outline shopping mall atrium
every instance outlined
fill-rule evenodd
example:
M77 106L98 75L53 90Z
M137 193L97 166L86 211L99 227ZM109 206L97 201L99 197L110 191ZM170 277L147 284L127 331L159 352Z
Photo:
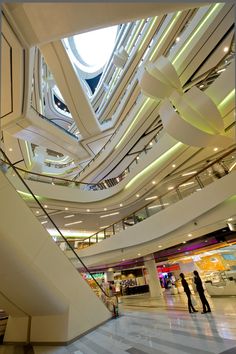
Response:
M2 4L1 32L0 213L0 354L147 354L236 354L236 143L235 104L235 6L233 2L186 2L182 3L134 2L10 2ZM202 294L194 277L193 271L198 271L203 285ZM204 294L210 306L206 312L202 303ZM181 272L186 278L189 294L181 278ZM189 300L198 312L190 312Z

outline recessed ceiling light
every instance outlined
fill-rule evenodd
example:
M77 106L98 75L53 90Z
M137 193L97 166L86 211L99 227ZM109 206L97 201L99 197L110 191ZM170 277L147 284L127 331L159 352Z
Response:
M189 171L191 172L187 172L181 175L184 176L182 177L187 176L197 173L197 171Z
M204 84L201 84L199 87L199 88L203 88L204 86Z
M152 181L152 184L155 185L156 183L156 181Z
M190 233L189 232L188 237L192 237L192 234Z
M172 168L175 168L177 166L174 164L172 164Z
M223 68L219 70L218 69L217 73L220 73L225 71L227 69Z
M101 215L100 218L103 218L115 215L119 214L119 212L115 212L113 213L108 214L104 215Z
M168 190L173 190L174 188L175 187L172 186L168 187Z
M49 206L45 205L44 204L44 208L47 208Z
M141 256L140 252L139 254L138 252L138 256Z
M225 53L229 51L229 47L224 47L223 51L225 52Z
M138 160L140 157L138 155L136 159Z
M120 207L124 206L122 205L124 204L120 203Z
M153 142L150 142L149 145L152 146L153 144Z
M137 199L140 195L138 194L136 194Z
M64 218L70 218L76 216L73 214L69 215L64 216Z
M180 37L177 37L176 40L176 42L179 42L180 41Z
M179 187L183 187L194 184L196 182L193 181L191 182L189 182L179 185Z
M49 221L42 221L41 224L45 224Z
M185 241L181 242L184 244L187 242Z
M37 210L36 213L37 214L41 213Z
M218 151L218 148L216 147L212 150L214 151Z
M9 148L10 153L12 151L14 150L11 148Z
M162 245L157 246L160 248L162 248Z
M63 226L68 226L82 223L82 221L75 221L77 222L68 223Z
M69 210L69 208L67 207L65 207L65 210Z
M88 212L90 212L90 209L85 210Z
M107 211L107 208L104 208L104 211Z
M153 197L149 197L145 198L146 201L156 199L158 197L156 196L151 196Z

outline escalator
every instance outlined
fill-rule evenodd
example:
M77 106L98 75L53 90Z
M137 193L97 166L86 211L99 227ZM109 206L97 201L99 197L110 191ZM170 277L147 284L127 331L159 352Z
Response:
M114 297L109 297L94 278L97 296L78 272L89 273L89 269L84 264L62 234L40 202L39 197L35 197L3 151L1 149L0 192L0 250L1 268L0 309L4 309L9 315L3 340L4 343L45 344L51 344L64 345L81 335L113 317L118 316L118 303ZM10 183L4 173L5 169L3 161L8 162L9 169L13 169L15 176L28 190L26 198L33 199L37 202L40 213L48 224L48 228L55 229L59 236L67 245L65 252L56 244L37 219L35 214L28 207L25 202Z

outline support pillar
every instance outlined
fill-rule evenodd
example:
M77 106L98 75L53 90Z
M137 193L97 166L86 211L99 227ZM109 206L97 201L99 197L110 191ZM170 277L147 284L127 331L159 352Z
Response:
M148 273L148 280L150 295L152 297L162 297L163 294L161 285L160 284L159 278L155 261L153 255L149 255L151 256L147 256L145 260L144 258L144 264Z

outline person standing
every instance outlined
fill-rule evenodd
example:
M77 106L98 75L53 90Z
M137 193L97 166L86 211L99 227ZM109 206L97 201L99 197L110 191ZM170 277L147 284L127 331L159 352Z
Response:
M202 281L197 271L196 270L193 272L194 276L194 282L196 286L196 289L199 295L200 299L202 303L203 309L202 314L205 313L211 312L211 309L209 304L206 298L204 293L204 289L202 283Z
M191 292L187 282L183 273L180 273L181 281L183 287L188 299L188 305L189 313L198 312L194 307L191 300Z

